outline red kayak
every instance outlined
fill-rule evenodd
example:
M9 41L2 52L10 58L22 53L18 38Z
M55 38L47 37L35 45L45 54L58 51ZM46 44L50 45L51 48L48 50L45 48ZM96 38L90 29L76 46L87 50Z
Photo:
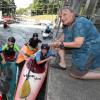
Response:
M0 100L2 100L2 93L0 91Z
M26 62L23 68L19 81L15 96L14 100L26 100L24 99L31 100L35 100L42 86L46 76L48 68L48 64L47 62L43 68L37 67L36 67L33 65L31 65L35 67L35 71L33 73L32 70L29 72L28 64L30 60L29 60L27 61ZM29 73L29 78L28 79L30 87L29 86L27 87L26 85L25 88L29 88L23 91L26 92L24 91L29 91L28 89L30 88L30 90L29 94L27 95L25 96L27 97L24 97L20 96L20 95L22 91L21 91L23 87L25 81L27 77L28 71Z

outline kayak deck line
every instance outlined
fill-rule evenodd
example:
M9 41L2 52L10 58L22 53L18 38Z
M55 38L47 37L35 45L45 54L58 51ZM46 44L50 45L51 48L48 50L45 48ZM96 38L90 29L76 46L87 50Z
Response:
M39 77L35 75L29 75L29 79L31 77L35 79L36 80L41 80L41 77ZM23 74L24 77L27 77L27 74Z

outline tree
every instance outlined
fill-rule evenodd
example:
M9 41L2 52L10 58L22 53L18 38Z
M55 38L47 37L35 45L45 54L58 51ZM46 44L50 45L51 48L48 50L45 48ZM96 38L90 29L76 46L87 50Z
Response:
M58 0L58 2L53 0L49 2L49 0L33 0L32 4L30 4L28 8L26 8L28 9L24 11L31 10L31 14L32 13L31 15L38 15L49 14L56 14L58 10L63 4L63 2L59 2ZM25 13L23 12L24 10L22 12L22 8L21 11L17 11L20 13L21 12Z
M1 6L2 13L3 15L7 15L7 16L11 15L11 16L15 14L15 11L16 7L14 1L15 0L2 0L2 8Z
M21 15L26 13L27 9L23 8L21 8L17 10L16 13L16 14Z

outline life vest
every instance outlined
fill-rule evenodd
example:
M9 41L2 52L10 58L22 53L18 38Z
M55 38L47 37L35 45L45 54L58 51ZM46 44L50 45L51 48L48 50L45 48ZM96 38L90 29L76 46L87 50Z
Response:
M37 64L36 57L34 59L34 64L35 64L42 68L45 66L46 62L45 62L41 64L38 65L39 64ZM47 58L47 54L43 55L41 51L40 58L40 60L43 60Z
M27 64L27 68L33 72L36 73L43 73L45 71L45 67L43 67L39 64L40 65L37 64L35 59L30 60L32 59L30 59ZM43 66L45 66L44 64ZM30 65L30 63L31 63L31 64Z
M36 52L37 52L38 48L33 48L35 49L30 50L29 46L26 44L22 47L21 52L22 52L26 53L24 54L30 57L32 55ZM18 57L17 58L16 63L18 64L24 61L25 59L22 53L19 53Z
M41 64L37 64L36 59L35 57L32 63L31 71L34 72L39 73L43 73L45 70L45 66L46 62L45 62ZM40 60L43 60L47 58L47 54L45 55L41 54L43 53L41 51ZM29 66L28 67L29 69Z
M44 56L41 51L40 59L43 60L47 58L47 52ZM44 67L46 63L47 62L43 62L45 63L39 64L40 67Z
M8 44L8 48L4 50L3 51L4 56L6 61L10 61L14 60L15 56L14 46L14 44L11 48Z

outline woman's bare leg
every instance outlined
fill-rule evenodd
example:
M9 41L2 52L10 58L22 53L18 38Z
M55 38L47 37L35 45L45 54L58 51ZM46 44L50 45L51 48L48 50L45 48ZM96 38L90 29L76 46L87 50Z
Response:
M73 78L84 79L100 79L100 73L96 72L89 72L87 73L83 76L79 77L81 76L77 76L71 73L70 74Z
M59 65L60 65L65 68L66 68L65 55L65 54L64 50L60 49L59 49L58 53L60 57L60 60Z

